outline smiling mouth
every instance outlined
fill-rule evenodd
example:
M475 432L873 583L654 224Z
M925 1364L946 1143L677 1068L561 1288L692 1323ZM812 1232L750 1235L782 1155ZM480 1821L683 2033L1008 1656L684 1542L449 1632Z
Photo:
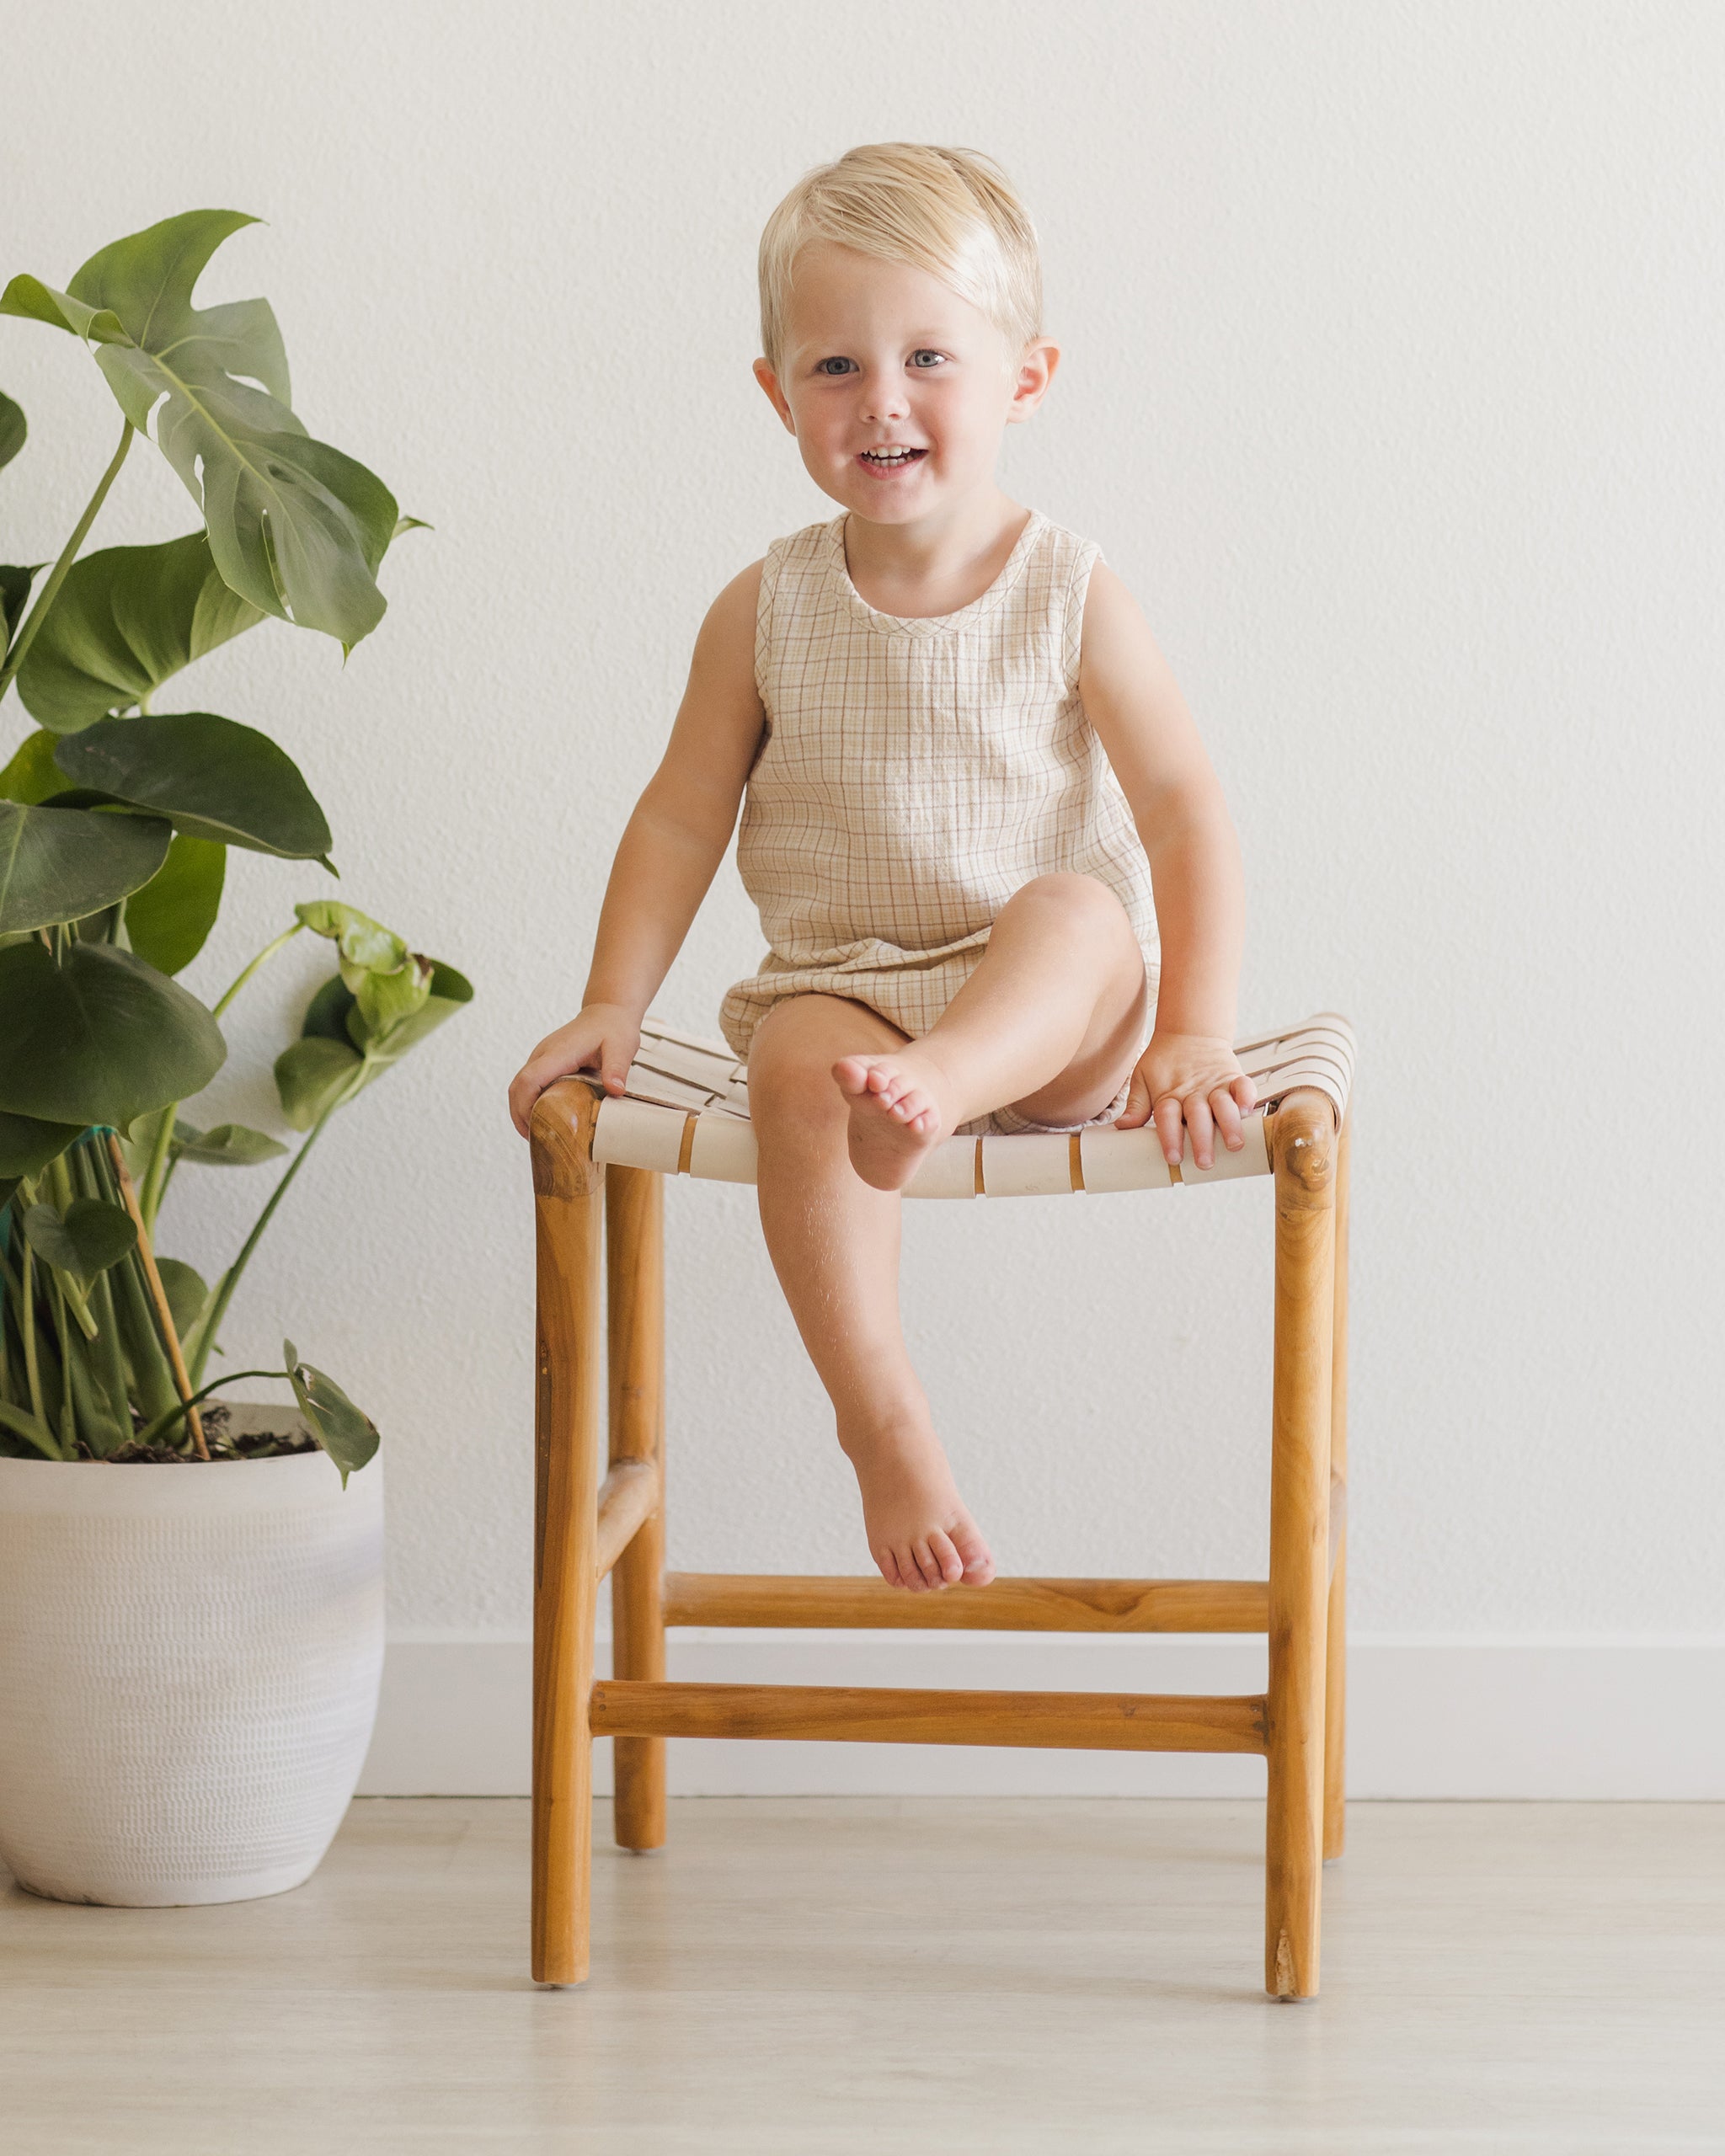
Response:
M927 453L927 449L900 446L880 450L867 450L860 453L857 461L869 469L884 474L906 470L921 461Z

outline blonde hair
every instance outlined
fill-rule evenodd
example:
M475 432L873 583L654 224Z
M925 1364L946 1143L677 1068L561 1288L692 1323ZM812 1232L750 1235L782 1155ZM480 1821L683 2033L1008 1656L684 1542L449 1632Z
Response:
M984 313L999 328L1014 358L1041 332L1041 271L1035 229L1006 174L992 159L976 151L910 142L889 142L855 147L834 163L806 172L772 212L760 242L759 270L762 350L771 366L779 368L797 257L809 243L826 241L928 272Z

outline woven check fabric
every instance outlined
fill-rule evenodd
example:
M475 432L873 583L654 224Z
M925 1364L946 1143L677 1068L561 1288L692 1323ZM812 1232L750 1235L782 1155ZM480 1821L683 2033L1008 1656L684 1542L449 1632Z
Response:
M763 563L757 623L756 680L767 722L765 739L749 779L738 841L737 864L771 947L757 973L730 988L719 1011L722 1033L739 1059L746 1059L756 1025L780 997L813 991L847 996L869 1006L913 1038L932 1027L981 958L996 915L1035 876L1066 870L1095 875L1119 896L1144 950L1153 1005L1158 948L1149 867L1123 792L1082 710L1077 676L1085 591L1100 549L1033 511L998 579L976 600L949 615L918 620L879 613L855 590L845 560L842 515L774 542Z

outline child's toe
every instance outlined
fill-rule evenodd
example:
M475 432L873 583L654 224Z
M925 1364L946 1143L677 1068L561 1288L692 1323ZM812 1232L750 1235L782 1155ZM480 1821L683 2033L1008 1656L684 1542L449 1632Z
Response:
M932 1591L944 1587L945 1582L940 1561L932 1548L929 1540L918 1540L913 1546L913 1556L927 1588Z
M893 1554L900 1586L913 1594L927 1592L927 1582L924 1577L915 1553L914 1546L908 1545L895 1550Z
M953 1529L950 1538L962 1562L962 1577L966 1584L981 1586L989 1583L994 1577L994 1564L991 1555L981 1534L969 1521L964 1519Z
M942 1530L935 1530L929 1537L928 1547L937 1565L943 1582L948 1584L958 1583L964 1576L964 1562L950 1537Z

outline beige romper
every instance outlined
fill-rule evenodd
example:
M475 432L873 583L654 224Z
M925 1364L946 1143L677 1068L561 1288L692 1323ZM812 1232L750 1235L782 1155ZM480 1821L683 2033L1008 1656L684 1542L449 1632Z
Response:
M1084 595L1100 549L1033 511L999 578L978 600L945 616L905 619L876 611L858 594L846 567L842 515L773 542L762 566L755 654L766 731L748 781L738 841L738 867L771 947L758 973L728 990L719 1016L726 1042L745 1059L757 1022L779 998L813 991L861 1001L912 1038L929 1032L980 961L996 914L1037 875L1067 870L1096 875L1120 897L1143 948L1153 1010L1158 948L1149 867L1126 800L1079 701L1078 673ZM1005 1108L984 1122L995 1131L1040 1128ZM1101 1118L1109 1121L1124 1106L1124 1090Z

